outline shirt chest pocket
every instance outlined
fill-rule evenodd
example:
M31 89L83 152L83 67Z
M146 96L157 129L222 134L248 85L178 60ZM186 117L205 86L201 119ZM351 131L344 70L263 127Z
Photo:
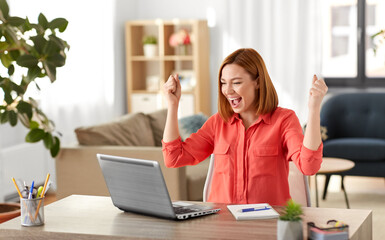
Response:
M230 146L229 144L218 144L220 145L216 145L213 152L215 161L214 164L214 170L218 173L227 173L229 172L230 162L230 156L229 152Z
M249 164L250 176L276 176L277 174L278 151L278 147L276 146L257 146L250 150Z

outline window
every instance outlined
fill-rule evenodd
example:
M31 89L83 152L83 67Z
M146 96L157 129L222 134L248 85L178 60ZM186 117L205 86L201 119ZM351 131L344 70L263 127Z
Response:
M344 86L353 87L385 86L385 39L381 39L381 35L373 39L372 36L381 30L385 29L385 11L385 1L381 0L324 0L322 3L322 23L323 37L322 42L323 46L322 51L322 74L329 86L344 87Z

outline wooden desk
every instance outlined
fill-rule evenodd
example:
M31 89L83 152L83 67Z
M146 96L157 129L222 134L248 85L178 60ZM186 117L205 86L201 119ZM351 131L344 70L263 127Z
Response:
M341 173L348 170L352 169L355 165L353 161L345 159L338 158L334 158L324 157L320 169L315 176L315 182L316 202L316 207L319 207L318 194L317 174L324 174ZM348 199L344 184L342 178L341 183L341 188L343 191L347 207L348 208L350 208ZM325 190L326 192L326 187Z
M27 236L31 239L71 239L155 239L273 239L277 239L276 232L277 219L236 221L224 204L218 204L222 209L220 213L182 221L177 221L139 215L131 213L125 213L114 207L109 197L73 195L48 205L45 209L45 225L38 227L22 227L20 223L20 217L4 223L0 225L0 236L11 239ZM350 227L350 239L372 239L372 211L368 210L313 208L304 208L304 226L309 220L319 224L331 219L336 219L346 222ZM278 211L283 210L277 206ZM307 234L304 230L305 238Z

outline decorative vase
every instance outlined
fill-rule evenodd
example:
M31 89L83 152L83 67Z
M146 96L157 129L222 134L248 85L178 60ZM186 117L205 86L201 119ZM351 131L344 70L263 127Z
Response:
M14 218L18 216L20 216L21 211L20 210L20 204L18 203L1 203L0 206L0 223L2 223L9 220Z
M149 57L153 57L157 55L157 45L155 44L144 44L143 46L144 56Z
M277 240L302 240L303 238L303 232L302 221L288 221L278 220L277 225Z
M185 44L179 46L180 50L180 55L185 55L183 56L187 55L187 45L183 45Z

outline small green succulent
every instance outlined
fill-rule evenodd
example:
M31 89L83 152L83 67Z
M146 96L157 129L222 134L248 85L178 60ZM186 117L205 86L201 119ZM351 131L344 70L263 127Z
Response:
M284 212L279 218L280 220L287 221L299 221L302 219L301 216L303 213L302 206L291 199L287 202L287 203L285 207Z

